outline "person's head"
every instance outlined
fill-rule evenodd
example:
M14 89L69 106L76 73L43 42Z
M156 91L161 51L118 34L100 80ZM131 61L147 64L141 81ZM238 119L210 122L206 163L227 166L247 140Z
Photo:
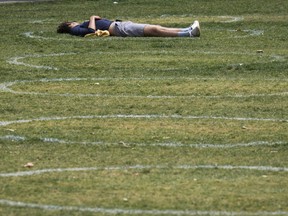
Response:
M57 29L57 33L70 33L71 29L72 28L80 23L74 22L64 22L60 24Z

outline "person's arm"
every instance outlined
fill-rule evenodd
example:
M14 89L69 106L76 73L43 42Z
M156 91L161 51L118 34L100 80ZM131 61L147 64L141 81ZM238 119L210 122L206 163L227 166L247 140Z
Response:
M100 16L96 16L94 15L90 17L89 24L88 28L90 29L94 29L92 30L96 31L96 20L100 20L102 18Z
M88 24L88 21L81 24L71 28L70 33L73 35L80 36L84 37L86 34L95 33L96 29L96 20L98 20L102 18L98 16L91 16Z

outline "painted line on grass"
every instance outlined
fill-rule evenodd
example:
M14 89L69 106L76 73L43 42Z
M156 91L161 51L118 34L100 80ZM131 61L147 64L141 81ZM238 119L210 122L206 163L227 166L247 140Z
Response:
M277 122L288 122L288 119L263 118L253 118L247 117L249 118L241 117L236 117L214 116L194 116L190 115L186 116L176 115L151 115L145 114L141 115L131 114L113 114L111 115L98 115L78 116L74 116L52 117L43 117L31 119L14 120L10 121L0 121L0 126L5 126L13 124L19 124L35 122L48 121L54 121L78 119L113 119L111 118L118 119L171 119L192 119L190 120L197 119L218 120L222 120L243 121L256 121Z
M27 140L27 138L22 136L12 135L8 135L4 136L0 136L0 140L4 140L17 141L23 141Z
M42 40L50 40L69 41L95 41L95 37L94 39L90 38L90 39L85 38L81 38L77 37L78 38L72 37L67 38L51 37L46 37L39 35L35 34L35 32L25 32L21 34L28 38ZM238 35L232 36L229 38L244 38L251 37L260 36L264 35L264 30L252 29L234 30L236 29L214 29L211 31L226 31L234 33L245 33L245 35ZM141 40L149 40L149 38L144 38L146 37L142 38L127 38L130 40L136 40L134 39ZM170 38L168 37L163 39L168 40L174 40L176 39L172 37ZM105 38L106 40L109 39L113 38L115 40L120 39L122 38L108 37L110 38ZM226 21L222 21L225 23L229 23L229 21L225 22Z
M237 16L219 16L220 18L225 19L227 20L222 21L220 22L228 23L237 22L245 20L244 19L244 17L240 16L241 17Z
M235 36L232 38L245 38L251 36L259 36L264 35L264 30L249 29L245 30L246 29L242 30L227 30L230 32L236 32L240 33L243 32L247 34L245 35L239 36Z
M169 209L159 210L155 209L151 210L135 209L107 208L95 207L87 207L65 206L51 205L31 203L1 199L0 204L8 206L30 208L37 208L45 210L77 211L88 212L111 214L123 214L136 215L140 214L151 215L215 215L281 215L288 215L288 212L282 211L278 211L270 212L269 211L249 212L209 211L191 210L175 210ZM288 172L288 167L257 166L243 166L221 165L177 165L173 166L161 165L136 165L134 166L121 166L99 167L59 168L27 171L7 173L0 173L0 177L19 177L37 175L48 173L72 172L95 171L112 170L121 171L139 169L206 169L221 170L219 169L230 170L241 169L254 171L277 172Z
M246 147L257 146L266 146L283 145L288 144L288 140L287 142L281 141L274 141L270 142L266 141L256 141L247 143L221 144L207 144L203 143L193 144L185 144L177 142L157 143L134 143L120 142L114 143L100 142L102 141L96 142L89 142L85 141L81 142L73 141L68 141L52 138L42 138L40 139L44 142L53 143L70 144L91 145L122 145L126 147L135 146L143 146L164 147L181 147L202 148L218 148L222 149L227 148ZM17 140L17 137L9 137L13 140ZM18 138L21 142L22 141L19 136Z
M187 95L183 96L179 95L146 95L126 94L128 95L122 94L99 94L95 93L93 94L89 93L89 94L80 93L74 94L76 93L47 93L33 92L17 91L10 89L13 85L30 83L41 82L43 83L48 82L58 82L81 81L107 81L128 80L126 81L133 80L156 80L158 79L146 78L89 78L91 79L85 78L60 78L58 79L42 79L30 81L26 80L1 83L0 84L0 91L13 93L14 94L38 95L51 96L75 97L101 97L124 98L139 98L162 99L185 98L212 98L210 99L217 98L237 98L260 97L283 96L288 95L288 91L271 93L267 94L259 93L261 94L237 94L231 95L233 94L223 95ZM186 80L209 80L206 78L186 78ZM165 80L168 78L162 78L158 80ZM180 78L173 78L173 80ZM280 81L286 81L282 79ZM212 80L217 80L216 78Z
M97 167L88 167L60 168L56 168L36 170L27 171L23 171L7 173L0 173L0 177L17 177L37 175L47 173L71 172L88 171L114 170L119 170L119 171L139 169L141 170L144 169L169 169L167 168L176 169L182 169L186 170L193 169L213 169L217 170L221 169L226 170L233 170L237 169L244 170L263 171L278 172L288 172L288 167L283 167L261 166L250 166L216 165L191 165L187 164L189 165L176 165L172 166L164 165L145 165L123 166L119 166Z
M77 37L78 38L74 37L68 38L50 37L46 37L37 35L36 36L34 32L25 32L23 33L22 34L22 35L28 38L42 40L49 40L66 41L92 41L92 39L83 38ZM94 38L93 40L95 40Z
M216 211L191 211L187 210L183 211L171 210L134 210L116 209L94 208L88 208L69 206L44 205L38 204L11 201L7 200L0 200L0 203L5 205L22 207L37 208L49 210L58 210L79 211L98 212L102 213L119 214L140 214L161 215L165 214L180 215L235 215L266 215L276 214L287 215L288 212L238 212ZM44 66L31 65L19 62L20 64L36 68L45 69L52 69L57 70L57 68L50 67ZM278 167L274 167L274 169L269 171L282 171L287 172L287 168L275 169ZM232 166L222 166L220 169L237 169L236 167L232 168ZM248 168L245 166L238 166L238 168L244 169ZM211 166L211 168L219 169L219 167L220 166ZM259 169L259 167L251 167L248 169ZM267 167L261 167L264 169L260 169L267 171ZM209 168L208 166L204 167L204 166L197 168ZM231 22L235 22L240 20L235 19L234 21L232 20ZM72 170L75 171L84 171L82 170ZM140 169L140 166L135 167ZM64 170L67 171L73 171L71 170ZM268 169L273 168L272 166ZM19 63L18 60L15 61ZM58 171L59 173L59 168Z
M87 38L86 38L83 40L83 38L74 38L76 37L66 38L48 37L41 36L39 35L35 35L35 32L31 31L29 32L25 32L21 34L28 38L44 40L55 40L72 41L87 41ZM221 19L218 21L224 23L229 23L243 21L244 19L243 17L235 16L206 16L203 18L207 19L207 17L210 18L214 18L214 22L215 22L215 18L217 19ZM180 16L176 15L178 16L164 14L160 18L170 17L174 17L176 18ZM137 40L144 40L148 38L146 38L137 38ZM190 16L190 14L185 14L180 17ZM42 21L41 20L36 23L42 23ZM164 39L173 39L175 38L171 38L167 38ZM94 40L92 39L88 39L90 41ZM131 39L136 39L134 38L128 38ZM201 20L201 17L200 18Z
M99 213L117 215L121 214L132 215L188 215L192 216L196 215L225 216L240 216L245 215L249 216L266 215L288 215L288 212L282 211L277 211L271 212L267 211L251 212L246 212L242 211L238 212L220 211L212 211L190 210L169 210L171 209L164 210L160 210L152 209L154 210L132 209L109 208L89 207L66 206L52 205L48 205L24 202L0 199L0 204L8 206L39 209L51 211L73 211L86 212Z
M44 138L42 137L38 139L46 143L55 143L73 145L102 145L106 146L113 145L118 145L116 146L122 145L126 147L140 146L140 147L144 146L161 147L179 147L202 148L218 148L222 149L229 148L246 147L261 146L267 146L284 145L288 144L288 141L256 141L245 143L241 143L213 144L200 143L192 144L184 144L180 142L146 143L131 143L122 141L120 142L114 142L92 141L94 142L88 141L69 141L61 139L48 137ZM5 136L0 136L0 140L19 141L17 142L22 141L29 140L29 139L23 136L11 135L7 135Z
M52 1L54 0L0 0L0 4L5 4L12 3L10 4L17 3L26 3L39 2Z
M22 62L24 61L19 61L28 58L35 58L52 57L56 56L71 55L76 53L53 53L51 54L37 54L31 55L19 56L13 57L7 60L8 63L14 65L20 65L29 67L39 69L54 70L58 70L58 68L57 67L47 66L39 65L35 65Z
M94 39L81 38L77 37L78 38L72 37L67 38L51 37L43 36L35 34L35 32L25 32L21 34L28 38L42 40L51 40L70 41L95 41L95 37ZM242 38L251 37L260 36L264 35L264 30L254 29L245 29L241 30L229 29L213 29L213 31L226 31L234 33L245 33L245 35L240 35L242 36L237 35L230 37L233 38ZM166 40L176 40L173 38L168 38L163 38ZM147 38L137 38L137 40L147 40ZM120 38L111 37L109 38L105 38L106 40L111 38L115 39L119 39ZM223 21L223 23L230 23L230 21ZM130 40L135 40L135 38L127 38Z
M38 69L55 70L59 70L59 68L51 66L37 65L30 64L26 63L23 62L24 59L29 58L35 58L54 57L67 55L71 55L82 54L80 53L52 53L50 54L40 54L28 55L12 57L7 60L7 63L14 65L20 65ZM90 52L99 55L112 55L135 54L147 54L151 55L156 54L175 54L174 52L170 51L119 51L117 52ZM193 51L187 50L189 51L185 51L185 54L194 54L215 55L244 55L255 56L259 56L259 53L243 52L226 52L204 51L196 51L198 50ZM278 55L267 55L262 53L261 56L264 56L271 59L272 63L274 61L286 61L285 57ZM245 64L241 63L239 65L242 66ZM172 70L175 69L176 68L172 68ZM238 64L233 64L237 65L238 67Z
M254 29L234 29L218 28L209 28L211 29L206 29L212 32L218 31L223 32L227 31L228 32L235 33L235 35L233 36L228 37L231 38L240 38L255 37L264 35L264 30Z

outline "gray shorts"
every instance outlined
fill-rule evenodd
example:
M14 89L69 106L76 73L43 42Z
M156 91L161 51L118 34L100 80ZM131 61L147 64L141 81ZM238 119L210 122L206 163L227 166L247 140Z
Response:
M121 22L115 22L114 32L115 36L126 37L143 37L144 35L144 27L148 24L142 24L134 23L130 21L125 21Z

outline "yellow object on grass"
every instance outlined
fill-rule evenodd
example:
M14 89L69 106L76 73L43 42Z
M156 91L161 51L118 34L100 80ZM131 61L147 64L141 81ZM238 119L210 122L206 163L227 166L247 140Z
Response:
M90 37L88 38L93 37L105 37L110 36L110 35L109 31L105 30L98 30L94 33L84 35L86 36L84 37Z

